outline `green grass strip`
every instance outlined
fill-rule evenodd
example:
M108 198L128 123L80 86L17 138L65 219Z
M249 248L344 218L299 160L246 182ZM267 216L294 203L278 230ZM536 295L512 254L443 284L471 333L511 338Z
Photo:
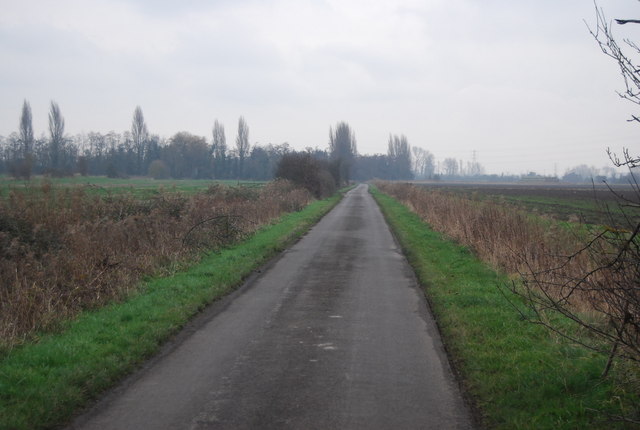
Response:
M61 333L44 336L37 344L26 345L11 352L0 362L0 429L29 429L50 428L66 422L76 410L108 388L157 351L162 343L175 333L196 313L212 302L233 290L251 272L301 236L339 201L340 195L324 200L314 202L302 211L285 215L277 223L261 230L244 243L216 254L210 255L188 270L170 277L151 280L144 284L141 292L123 303L110 305L99 310L85 313L67 325Z
M548 429L617 428L614 424L605 421L606 413L617 410L612 397L613 383L600 378L606 359L586 351L552 335L542 327L525 321L508 302L497 287L509 284L508 278L498 274L476 258L471 252L430 229L418 216L392 198L373 189L373 193L423 286L441 331L445 345L469 395L486 427L501 429ZM596 413L592 409L605 412Z

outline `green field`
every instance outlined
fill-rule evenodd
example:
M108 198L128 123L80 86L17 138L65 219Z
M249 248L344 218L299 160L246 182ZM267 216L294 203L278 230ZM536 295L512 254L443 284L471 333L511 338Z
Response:
M223 184L229 186L256 187L262 186L264 182L236 180L182 179L165 179L157 180L146 177L120 178L109 178L105 176L74 176L62 178L34 177L29 181L18 180L6 177L0 177L0 196L5 196L13 189L22 189L31 187L38 188L49 183L55 186L82 187L91 193L102 195L128 193L140 198L151 197L158 194L160 190L167 191L177 191L188 194L193 194L207 190L212 184Z

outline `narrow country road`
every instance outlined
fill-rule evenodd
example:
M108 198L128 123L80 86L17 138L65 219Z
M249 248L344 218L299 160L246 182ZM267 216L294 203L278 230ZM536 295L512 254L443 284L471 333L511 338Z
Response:
M124 383L71 425L71 429L471 429L470 415L454 381L434 323L408 264L394 240L379 209L364 185L360 185L300 241L231 299L216 305L199 327Z

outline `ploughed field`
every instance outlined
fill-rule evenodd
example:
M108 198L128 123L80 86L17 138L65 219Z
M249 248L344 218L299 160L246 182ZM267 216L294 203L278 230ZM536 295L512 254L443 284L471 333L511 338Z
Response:
M596 224L617 226L625 225L624 215L619 205L622 201L621 197L639 204L638 199L630 185L613 185L609 187L603 184L590 185L568 184L506 184L484 183L446 183L430 182L416 184L482 201L487 200L516 207L530 213L552 218L560 221L581 222L588 224ZM624 207L626 213L638 216L640 212L637 208Z

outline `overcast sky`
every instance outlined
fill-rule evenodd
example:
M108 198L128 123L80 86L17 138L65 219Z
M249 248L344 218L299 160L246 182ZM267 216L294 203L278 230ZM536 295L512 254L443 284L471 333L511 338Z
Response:
M329 126L345 120L354 128L360 153L385 153L389 133L406 135L410 144L428 149L440 160L450 157L471 161L473 151L489 173L535 171L546 174L563 173L567 167L580 164L608 166L605 149L639 148L640 126L625 121L640 109L620 99L615 92L623 87L616 64L601 53L583 21L596 23L592 0L262 0L258 1L230 0L80 0L32 1L0 0L0 135L16 132L24 98L32 105L36 135L46 132L49 100L57 101L65 118L67 133L128 131L136 104L142 107L150 132L166 137L183 130L211 139L211 129L215 118L224 124L229 142L235 138L238 117L243 114L250 128L250 143L288 143L295 148L327 147ZM640 18L640 3L634 0L599 0L608 18ZM640 41L640 25L615 26L616 35Z

